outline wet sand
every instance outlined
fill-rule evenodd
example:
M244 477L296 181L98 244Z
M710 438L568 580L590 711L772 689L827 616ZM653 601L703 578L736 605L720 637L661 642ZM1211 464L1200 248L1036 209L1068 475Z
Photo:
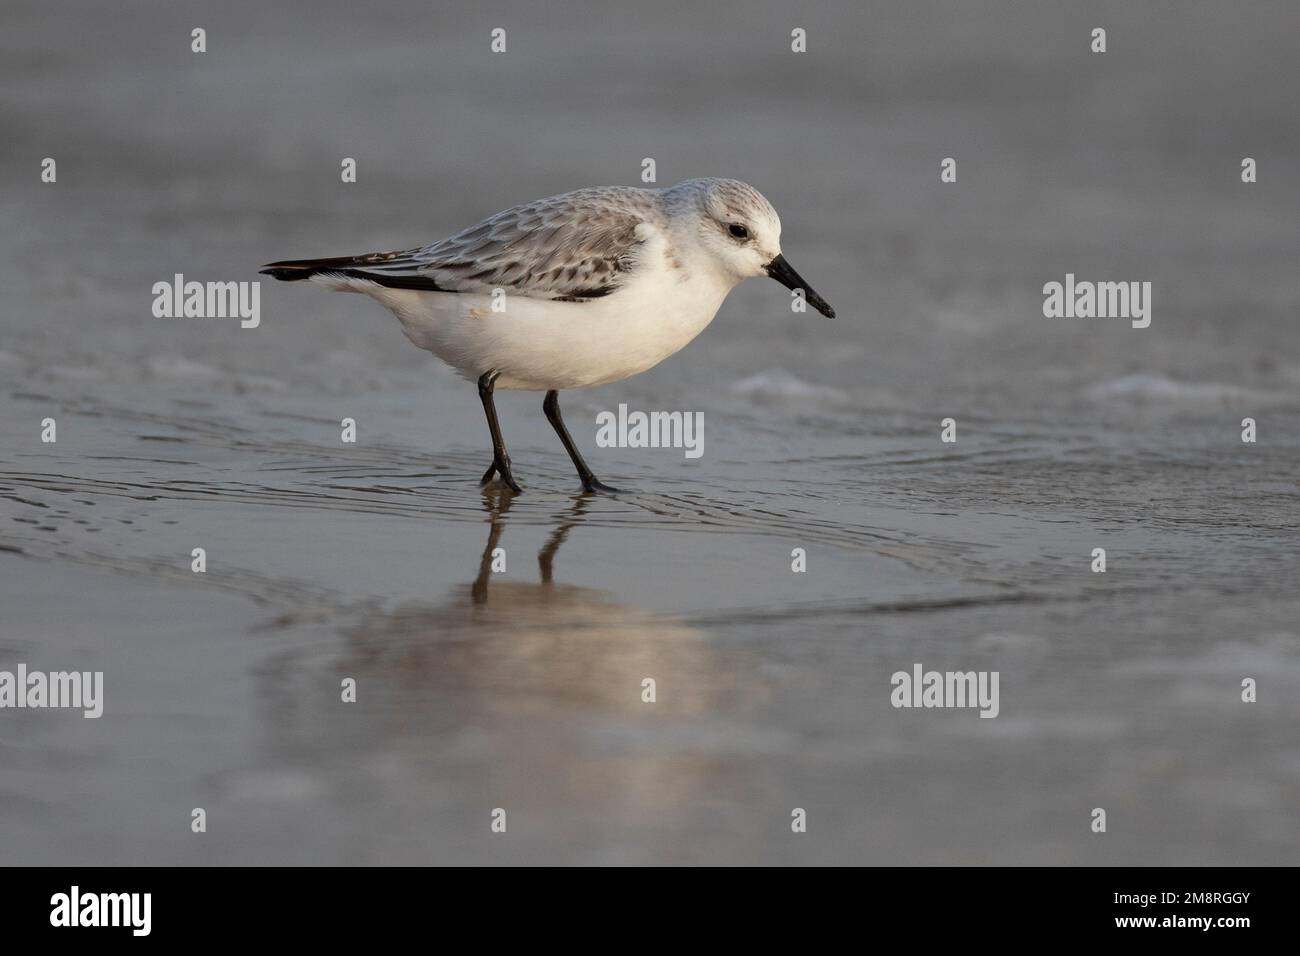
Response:
M210 52L196 61L183 40L197 15L18 7L4 40L2 108L21 148L2 157L4 303L0 315L0 665L105 671L106 713L0 711L0 860L6 863L517 863L1282 864L1296 861L1299 793L1300 353L1294 90L1294 11L1264 3L1245 18L1212 4L1179 5L1173 19L1104 6L1115 49L1103 70L1077 52L1088 16L999 4L959 16L941 5L814 11L807 60L791 60L779 7L740 28L712 9L684 36L668 15L610 11L591 22L584 59L538 10L504 7L512 52L485 65L487 21L404 4L341 35L330 23L237 4L209 18ZM750 178L783 212L785 253L841 316L791 315L775 283L746 283L692 347L636 380L563 397L571 431L598 474L627 494L584 498L534 394L499 400L523 497L477 488L488 450L475 390L407 344L390 316L359 297L265 284L262 325L152 318L150 286L161 279L247 279L270 258L403 247L450 232L508 203L595 182L635 182L644 155L657 156L661 183L704 173ZM1042 317L1040 288L1066 275L1153 281L1153 326ZM894 709L889 676L913 666L1001 672L1000 715ZM704 411L706 452L596 448L595 414L618 407ZM1248 151L1261 155L1262 182L1243 188L1233 170ZM959 156L957 189L937 185L938 157ZM359 183L340 187L337 157L359 154ZM58 185L39 184L36 158L59 156ZM1259 703L1241 703L1241 678L1259 679ZM208 833L190 834L191 808L206 808ZM791 808L808 810L808 833L790 833ZM339 442L341 418L357 419L357 444ZM1244 416L1258 419L1259 442L1239 441ZM938 441L945 416L958 419L958 442ZM1096 806L1108 809L1108 833L1088 831ZM39 442L44 417L58 420L58 443ZM488 829L494 807L508 810L507 834ZM1107 573L1089 571L1092 548L1107 549ZM806 549L808 573L791 573L791 549ZM207 550L207 573L190 572L192 548ZM357 703L339 701L346 677L358 681Z

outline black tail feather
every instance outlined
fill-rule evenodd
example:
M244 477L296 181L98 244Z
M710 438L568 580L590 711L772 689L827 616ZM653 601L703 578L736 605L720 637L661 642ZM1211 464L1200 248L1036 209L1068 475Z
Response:
M426 276L415 274L395 274L370 271L365 267L391 261L398 253L380 253L363 256L324 258L307 260L289 260L271 263L262 267L259 272L281 281L298 281L308 279L317 274L327 274L340 275L367 280L386 287L424 291L449 291L438 286L434 280Z
M297 281L307 279L316 274L324 272L344 272L357 266L359 257L335 257L306 260L289 260L271 263L262 267L260 273L282 281Z

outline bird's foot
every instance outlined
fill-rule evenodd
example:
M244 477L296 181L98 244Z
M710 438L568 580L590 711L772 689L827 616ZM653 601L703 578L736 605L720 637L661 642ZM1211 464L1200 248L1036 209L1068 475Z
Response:
M593 475L582 479L583 486L585 493L600 493L615 494L620 493L620 489L607 485Z
M514 480L511 471L509 461L495 461L489 467L480 481L480 486L484 486L490 482L495 474L500 473L501 482L515 494L521 494L523 490L519 484Z

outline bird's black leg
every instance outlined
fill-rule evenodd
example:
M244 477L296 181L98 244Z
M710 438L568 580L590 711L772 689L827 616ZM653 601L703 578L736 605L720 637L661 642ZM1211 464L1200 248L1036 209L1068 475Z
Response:
M606 485L599 481L586 464L571 437L562 419L558 401L558 391L551 390L546 393L543 405L546 416L560 438L579 474L585 491L615 493L619 490Z
M511 471L510 460L503 441L494 403L494 384L500 373L493 371L482 374L478 381L479 394L483 404L491 434L493 446L493 463L481 480L481 484L486 484L492 477L494 472L499 472L502 482L515 493L521 493L522 489L514 480Z

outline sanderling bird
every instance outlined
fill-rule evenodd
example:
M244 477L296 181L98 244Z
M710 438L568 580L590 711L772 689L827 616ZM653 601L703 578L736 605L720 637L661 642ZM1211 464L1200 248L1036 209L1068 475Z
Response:
M689 343L712 321L729 291L745 278L767 275L800 294L823 315L834 318L834 310L803 281L781 254L779 217L767 199L751 186L735 180L706 178L686 181L664 190L623 187L586 188L512 207L439 242L406 251L270 263L261 272L286 281L310 279L336 290L366 293L396 314L409 341L435 354L477 385L491 433L494 460L480 482L485 485L496 474L515 493L522 491L513 476L494 405L495 388L545 391L543 410L574 463L586 491L617 491L599 481L585 462L561 418L558 391L615 382L651 368Z

